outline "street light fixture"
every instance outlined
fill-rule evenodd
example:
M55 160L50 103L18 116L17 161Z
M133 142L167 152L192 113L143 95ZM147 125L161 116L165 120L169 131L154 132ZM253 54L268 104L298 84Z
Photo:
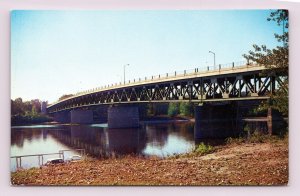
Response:
M126 66L129 66L129 64L127 64L123 66L124 74L124 85L125 83L125 70Z
M215 65L216 67L215 60L215 53L211 51L208 52L211 53L214 55L214 70L216 68Z

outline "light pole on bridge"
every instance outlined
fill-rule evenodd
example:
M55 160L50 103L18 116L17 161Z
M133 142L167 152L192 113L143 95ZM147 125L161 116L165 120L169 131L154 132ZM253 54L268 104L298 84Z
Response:
M129 64L127 64L123 66L124 74L124 85L125 83L125 70L126 66L129 66Z
M211 51L208 52L211 53L214 55L214 70L216 68L215 65L216 67L215 60L215 53Z

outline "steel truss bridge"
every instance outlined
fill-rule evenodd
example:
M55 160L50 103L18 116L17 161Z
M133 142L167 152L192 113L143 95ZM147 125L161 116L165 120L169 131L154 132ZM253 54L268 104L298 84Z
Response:
M105 104L129 103L166 102L202 102L221 101L244 100L251 100L255 99L260 100L267 99L277 90L284 87L282 77L274 74L272 75L265 72L266 68L257 64L241 63L239 64L233 63L225 65L219 65L217 69L210 69L208 66L206 70L200 70L196 68L192 70L185 70L182 72L176 72L163 75L153 76L149 78L134 80L125 84L121 83L94 89L79 93L73 96L55 103L47 107L47 112L51 113L78 108L94 106Z

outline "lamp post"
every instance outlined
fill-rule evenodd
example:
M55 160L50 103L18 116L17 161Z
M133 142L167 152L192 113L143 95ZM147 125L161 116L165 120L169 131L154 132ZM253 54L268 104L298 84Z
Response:
M124 74L124 85L125 83L125 70L126 66L129 66L129 64L127 64L123 66Z
M208 52L211 53L214 55L214 70L215 68L215 64L216 66L215 61L215 53L211 51Z

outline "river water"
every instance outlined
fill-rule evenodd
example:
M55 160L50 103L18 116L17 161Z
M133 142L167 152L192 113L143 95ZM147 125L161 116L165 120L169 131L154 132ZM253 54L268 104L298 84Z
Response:
M74 149L85 149L85 153L90 157L99 158L114 156L118 156L130 154L146 156L156 155L154 156L164 157L176 154L185 153L194 149L195 144L194 133L194 122L181 122L164 123L146 122L139 128L135 129L108 129L106 124L78 125L59 125L61 124L52 125L14 126L11 130L11 156L17 156L37 154L57 153L61 150L69 150L64 152L65 159L75 154L80 154ZM37 156L31 157L22 157L22 167L25 168L35 167L39 165L39 161ZM11 171L16 170L16 159L11 157ZM47 159L59 157L58 155L45 155L43 164Z

